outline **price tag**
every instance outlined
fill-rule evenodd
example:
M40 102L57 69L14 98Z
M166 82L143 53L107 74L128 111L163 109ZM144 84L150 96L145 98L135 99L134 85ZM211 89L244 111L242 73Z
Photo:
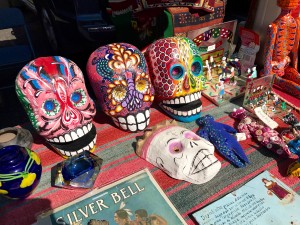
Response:
M274 129L278 127L278 123L272 119L266 114L263 111L261 107L258 107L254 109L254 111L257 117L266 125L272 129Z

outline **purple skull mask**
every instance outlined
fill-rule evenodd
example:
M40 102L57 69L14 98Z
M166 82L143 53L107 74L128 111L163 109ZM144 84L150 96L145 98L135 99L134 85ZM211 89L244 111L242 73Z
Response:
M148 126L150 119L150 107L154 98L154 91L149 76L148 68L143 54L135 47L129 44L123 43L114 43L99 48L90 55L87 65L87 73L92 85L95 94L99 100L102 108L105 113L112 118L115 124L122 129L126 131L135 132L143 130Z
M65 157L73 156L85 150L93 152L96 139L96 130L92 122L92 120L96 112L94 103L89 96L85 86L84 79L81 71L75 63L63 57L55 56L53 57L44 57L38 58L25 65L19 73L16 79L16 90L18 97L25 109L33 126L41 136L45 138L49 144L55 148L59 153Z

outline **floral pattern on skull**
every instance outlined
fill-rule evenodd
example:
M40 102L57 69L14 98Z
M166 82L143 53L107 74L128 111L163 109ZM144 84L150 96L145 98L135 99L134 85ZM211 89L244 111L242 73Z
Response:
M33 126L41 136L45 138L49 144L55 148L62 155L66 157L75 155L85 150L93 151L96 139L96 131L94 126L92 120L96 112L95 106L93 101L89 96L85 84L83 75L79 67L73 62L65 58L57 56L51 57L40 57L30 62L21 69L16 79L16 91L19 99L26 111Z
M205 82L205 79L203 75L203 65L198 48L190 39L183 37L171 37L169 38L159 39L150 45L147 49L145 55L149 68L151 78L155 91L155 97L161 108L169 115L175 119L184 122L190 122L195 120L200 117L200 113L202 108L201 95L201 91Z
M113 44L105 45L95 50L90 56L87 65L87 73L95 93L100 102L101 107L106 114L111 117L117 126L126 131L135 132L143 130L148 126L150 119L150 107L154 99L154 90L149 75L147 64L143 55L135 46L125 43L115 43Z
M176 125L173 120L171 123L159 124L150 130L145 132L144 139L140 139L137 144L137 153L139 156L165 172L171 177L197 184L201 184L210 180L217 174L221 167L221 164L214 155L214 146L208 141L202 138L193 132L183 127Z

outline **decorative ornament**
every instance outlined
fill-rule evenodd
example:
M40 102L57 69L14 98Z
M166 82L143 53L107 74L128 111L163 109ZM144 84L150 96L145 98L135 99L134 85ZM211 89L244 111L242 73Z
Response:
M57 56L51 57L42 57L34 60L25 65L19 73L16 79L16 90L18 97L24 108L33 126L42 137L64 157L70 157L84 151L93 151L95 146L96 138L96 130L92 122L92 120L96 112L95 106L93 101L88 94L82 72L75 63L65 58Z
M155 98L161 108L174 119L184 122L190 122L195 120L200 117L200 113L202 109L201 92L205 83L205 78L203 74L203 63L198 48L190 39L183 37L171 37L169 38L159 39L153 43L146 49L145 56L147 60L153 85L155 89Z
M298 156L298 160L290 164L287 171L287 175L290 176L296 177L300 177L300 131L294 127L293 128L288 130L284 130L281 134L282 138L287 144L289 148L290 151L294 154ZM292 114L288 115L287 115L284 117L287 121L287 119L291 119L291 115L294 115ZM294 121L294 119L291 120ZM288 120L288 121L292 122L289 120Z
M242 148L238 142L236 137L234 135L238 133L234 128L228 125L224 124L214 121L214 119L210 114L205 116L201 117L197 120L197 124L201 127L197 133L200 136L211 142L220 153L224 157L228 160L234 165L238 167L245 167L249 161L247 157Z
M267 148L267 149L284 158L286 158L290 157L291 153L288 147L277 131L265 125L261 122L249 116L244 108L240 107L239 109L234 109L230 116L235 119L239 120L238 129L241 132L245 133L248 139L249 138L253 138L253 139L258 141L261 145Z
M102 164L102 159L88 151L84 151L79 154L71 157L70 157L61 163L56 164L56 169L55 186L71 189L82 188L92 188L97 177L100 171Z
M274 84L279 87L285 92L299 99L300 99L300 75L298 71L298 60L299 34L300 26L299 28L300 16L294 18L291 13L293 9L296 9L299 4L299 0L277 0L277 4L281 9L280 15L268 26L266 38L266 42L264 52L264 69L261 76L273 75L275 74Z
M100 47L91 54L87 63L87 73L95 94L100 103L103 111L112 118L114 123L123 130L131 132L136 132L144 130L149 125L150 117L150 107L154 99L154 92L149 75L147 64L143 55L135 46L125 43L114 43Z
M209 181L217 174L221 167L221 164L214 155L214 146L208 141L200 137L193 132L183 127L177 125L176 121L169 122L168 120L153 127L146 131L142 139L140 139L137 143L136 151L137 155L159 168L173 178L186 181L197 184L201 184Z
M28 197L36 187L39 183L42 171L42 168L40 159L36 153L27 148L15 145L10 145L0 149L0 193L7 197L15 199L20 199Z

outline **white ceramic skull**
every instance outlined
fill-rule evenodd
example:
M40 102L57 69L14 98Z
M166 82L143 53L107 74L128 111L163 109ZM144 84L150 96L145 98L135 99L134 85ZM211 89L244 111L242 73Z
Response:
M201 184L210 180L217 174L221 167L221 164L214 155L214 145L186 128L170 124L165 124L167 125L157 127L152 130L145 133L145 139L138 140L137 149L137 154L165 172L171 177L197 184Z

